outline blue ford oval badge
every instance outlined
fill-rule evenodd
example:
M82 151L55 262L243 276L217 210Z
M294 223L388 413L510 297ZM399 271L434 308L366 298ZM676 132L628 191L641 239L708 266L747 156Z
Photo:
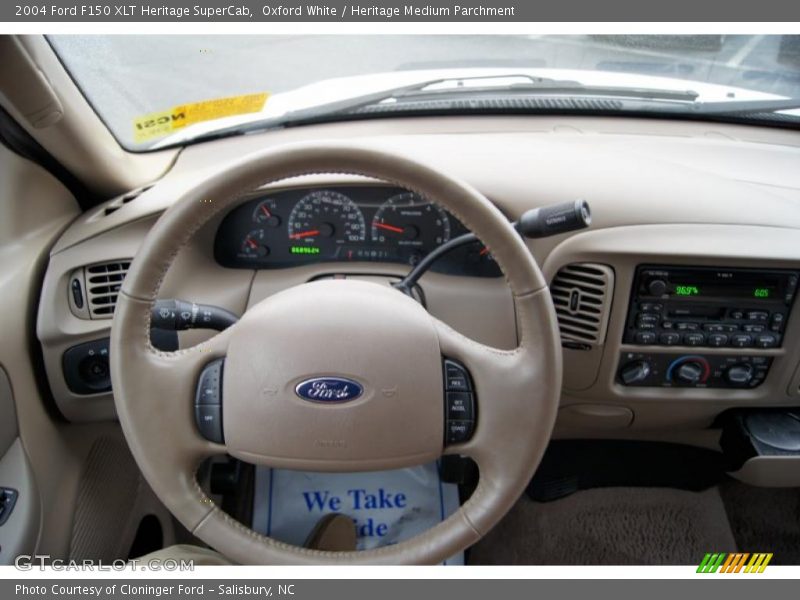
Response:
M320 402L344 402L353 400L361 396L363 392L363 387L358 383L350 379L338 377L317 377L300 382L295 389L295 393L300 397L306 400Z

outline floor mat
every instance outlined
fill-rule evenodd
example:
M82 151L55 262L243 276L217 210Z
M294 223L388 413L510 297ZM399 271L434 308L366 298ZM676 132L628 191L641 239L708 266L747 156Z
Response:
M728 481L720 486L721 494L739 549L745 552L769 552L774 554L770 564L787 565L800 565L800 488L763 488L746 485L737 481Z
M612 487L581 491L554 502L538 503L523 496L501 523L470 551L470 564L602 565L698 565L706 552L730 552L736 550L736 544L727 519L724 505L717 488L696 492L664 488Z

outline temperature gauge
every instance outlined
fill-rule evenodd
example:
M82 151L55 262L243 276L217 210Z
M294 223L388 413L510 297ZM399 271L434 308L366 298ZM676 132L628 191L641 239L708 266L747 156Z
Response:
M278 215L277 202L273 199L267 199L258 203L253 212L252 218L255 223L267 226L265 227L275 228L280 226L282 222L282 218Z

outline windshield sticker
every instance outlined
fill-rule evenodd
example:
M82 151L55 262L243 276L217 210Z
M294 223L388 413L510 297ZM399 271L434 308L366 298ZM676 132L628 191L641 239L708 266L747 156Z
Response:
M135 118L133 122L134 138L135 142L140 143L156 137L166 136L179 129L201 122L239 115L258 112L262 110L269 96L268 92L222 98L175 106L168 110L152 113Z

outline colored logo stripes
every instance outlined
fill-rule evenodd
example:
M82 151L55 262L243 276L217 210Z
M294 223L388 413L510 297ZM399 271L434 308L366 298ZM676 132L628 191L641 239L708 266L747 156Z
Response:
M763 573L773 556L773 553L706 553L696 571L698 573L737 573Z

